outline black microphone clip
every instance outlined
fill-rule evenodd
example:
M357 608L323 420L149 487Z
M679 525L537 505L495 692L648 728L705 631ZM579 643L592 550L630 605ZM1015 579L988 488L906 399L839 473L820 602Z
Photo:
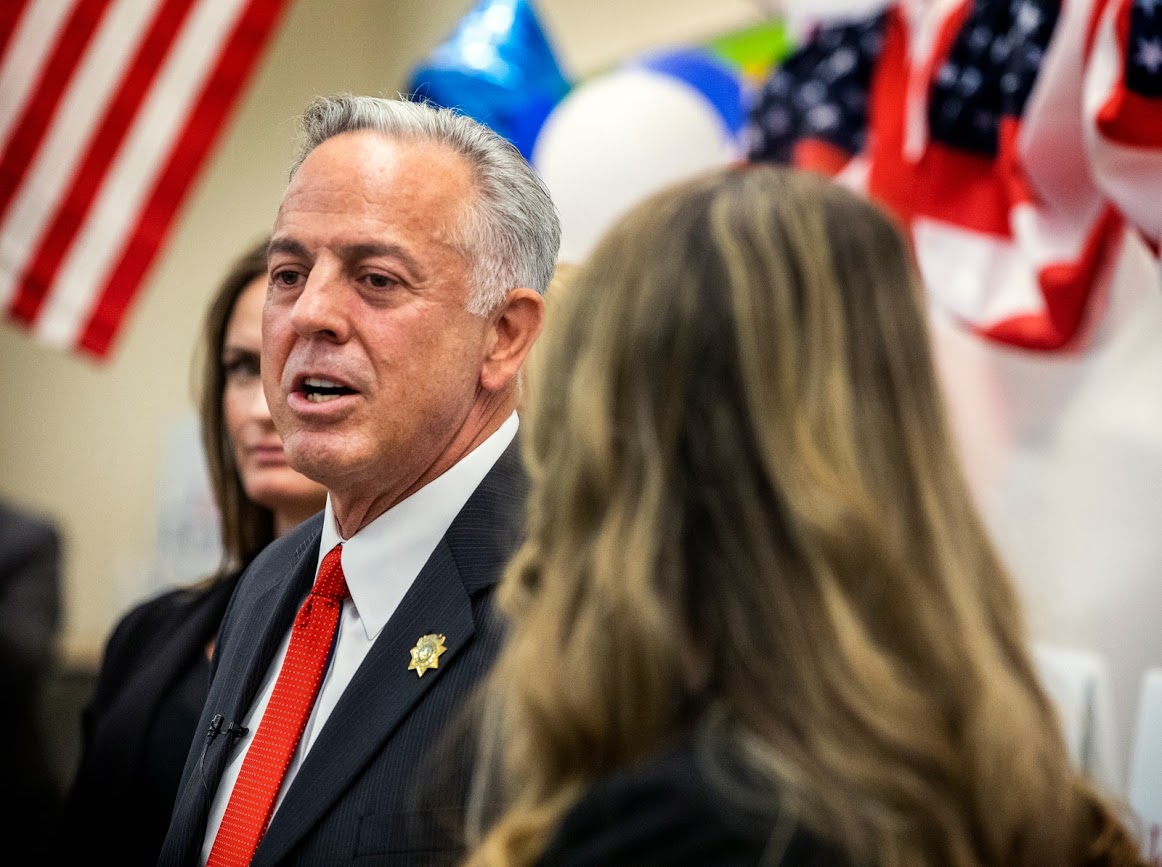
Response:
M238 723L233 721L227 722L222 714L216 714L212 719L207 734L207 742L211 742L216 737L223 732L236 738L246 735L249 731L248 727L243 726Z

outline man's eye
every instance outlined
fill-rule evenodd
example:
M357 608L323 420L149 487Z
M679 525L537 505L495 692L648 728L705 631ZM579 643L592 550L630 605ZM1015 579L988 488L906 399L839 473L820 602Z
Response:
M371 287L379 289L387 289L399 282L387 275L376 273L371 273L366 276L366 280Z
M295 285L299 279L299 273L289 270L281 270L273 273L271 279L272 283L277 286L289 287Z

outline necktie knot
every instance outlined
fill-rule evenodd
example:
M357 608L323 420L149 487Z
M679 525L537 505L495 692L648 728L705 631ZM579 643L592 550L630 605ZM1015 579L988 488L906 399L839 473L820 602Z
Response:
M313 594L339 600L345 600L349 594L341 563L341 555L342 545L338 544L325 555L321 564L312 590Z

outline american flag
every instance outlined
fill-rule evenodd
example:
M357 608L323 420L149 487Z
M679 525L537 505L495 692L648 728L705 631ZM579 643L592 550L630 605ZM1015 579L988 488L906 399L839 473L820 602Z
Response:
M287 0L1 0L0 5L0 301L10 318L48 345L78 350L98 358L106 357L186 195L279 20Z
M864 20L824 22L764 85L752 110L750 158L787 162L832 174L888 206L911 232L920 269L932 300L968 329L999 342L1041 352L1076 347L1087 331L1087 314L1114 280L1142 269L1118 267L1123 258L1148 256L1162 229L1162 125L1162 0L967 0L927 4L903 0Z

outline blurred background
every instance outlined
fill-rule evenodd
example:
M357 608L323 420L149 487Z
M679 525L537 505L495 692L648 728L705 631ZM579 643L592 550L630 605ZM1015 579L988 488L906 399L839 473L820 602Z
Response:
M462 62L467 17L490 5L461 0L290 0L192 184L105 357L49 345L24 327L0 327L0 366L10 392L0 420L0 496L54 521L63 543L62 616L46 712L62 781L72 774L77 722L110 627L128 606L168 587L197 580L213 570L221 556L194 415L194 350L209 297L238 252L270 230L294 147L295 118L314 95L342 91L392 96L417 86L433 98L455 91L458 79L445 77L451 51ZM1128 784L1143 673L1162 662L1162 302L1155 259L1111 264L1121 271L1090 299L1077 341L1043 352L982 337L941 304L932 304L933 338L968 478L988 524L1021 590L1047 678L1057 677L1058 695L1075 706L1079 745L1104 783L1123 794ZM548 43L516 46L542 73L544 105L519 134L561 207L566 234L562 258L577 261L603 225L636 197L672 178L747 156L746 112L781 58L807 30L797 6L739 0L539 0L534 8ZM733 85L683 52L707 47L734 75ZM692 86L698 97L657 81L658 74ZM586 142L585 130L604 136L605 150Z

